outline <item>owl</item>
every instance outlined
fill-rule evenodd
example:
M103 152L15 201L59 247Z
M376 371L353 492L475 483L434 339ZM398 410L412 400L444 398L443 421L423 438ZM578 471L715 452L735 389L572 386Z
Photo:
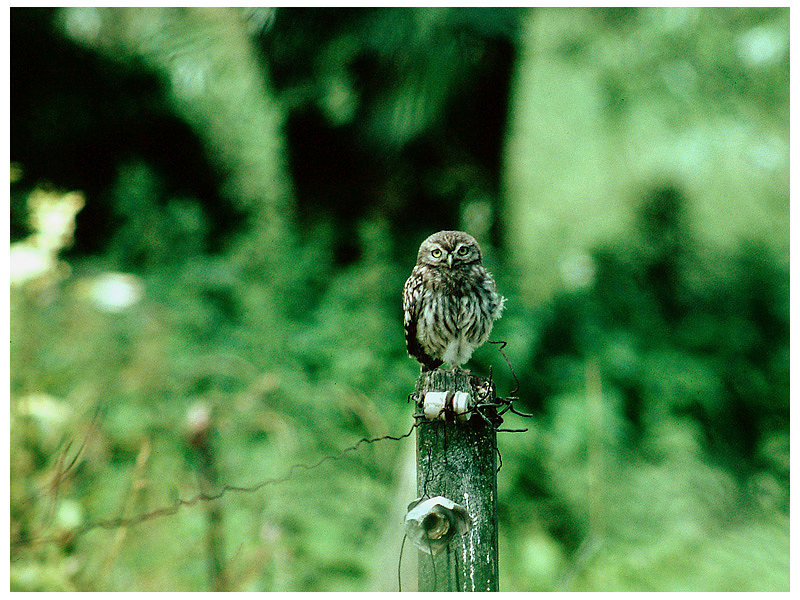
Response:
M495 319L500 317L506 299L497 294L495 281L483 266L480 246L471 235L460 231L440 231L427 238L420 246L416 263L403 288L404 331L409 355L421 363L423 371L436 369L444 363L457 370L468 361L474 350L488 340Z

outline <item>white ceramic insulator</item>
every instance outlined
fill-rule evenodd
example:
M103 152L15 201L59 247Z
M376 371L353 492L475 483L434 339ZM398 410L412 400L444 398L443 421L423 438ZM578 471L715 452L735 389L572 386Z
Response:
M439 418L444 419L445 405L448 392L426 392L423 402L423 410L427 419L432 420Z
M461 422L469 419L469 401L470 397L468 393L461 391L454 393L453 402L453 412Z

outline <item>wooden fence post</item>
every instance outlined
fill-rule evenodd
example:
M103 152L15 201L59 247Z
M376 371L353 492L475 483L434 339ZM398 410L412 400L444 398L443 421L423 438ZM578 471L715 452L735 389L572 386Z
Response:
M460 421L449 416L445 419L421 419L417 427L417 481L418 495L424 498L444 496L465 508L471 520L471 528L466 534L452 538L447 547L440 554L432 555L420 551L418 567L419 591L498 591L498 560L496 434L494 427L479 415L474 414L466 421ZM466 373L437 370L421 373L416 385L420 406L427 391L460 391L470 394L471 406L475 404L474 377ZM482 400L495 402L492 390L492 397Z

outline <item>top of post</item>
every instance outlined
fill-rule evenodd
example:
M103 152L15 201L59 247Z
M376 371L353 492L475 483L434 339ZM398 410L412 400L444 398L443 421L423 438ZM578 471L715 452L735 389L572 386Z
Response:
M493 420L497 413L489 408L494 406L496 401L494 385L491 380L459 369L455 370L436 369L431 371L423 371L418 378L415 387L417 394L416 402L419 409L429 419L441 418L451 420L467 421L474 415L476 406L480 409L483 416Z
M475 377L467 372L460 370L450 370L436 369L431 371L423 371L417 380L416 385L416 391L422 393L430 391L459 391L466 392L473 396L474 392L472 382Z

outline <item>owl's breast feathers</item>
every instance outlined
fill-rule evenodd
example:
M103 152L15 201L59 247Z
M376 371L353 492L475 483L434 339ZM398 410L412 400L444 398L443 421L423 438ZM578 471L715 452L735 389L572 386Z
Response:
M408 353L423 365L423 370L435 369L448 359L445 355L454 342L459 351L455 354L461 357L457 364L468 359L474 348L485 342L492 327L492 321L500 317L505 299L497 295L495 281L482 265L470 265L471 273L447 271L436 271L417 265L406 282L403 296L404 328ZM424 346L419 337L425 340Z

